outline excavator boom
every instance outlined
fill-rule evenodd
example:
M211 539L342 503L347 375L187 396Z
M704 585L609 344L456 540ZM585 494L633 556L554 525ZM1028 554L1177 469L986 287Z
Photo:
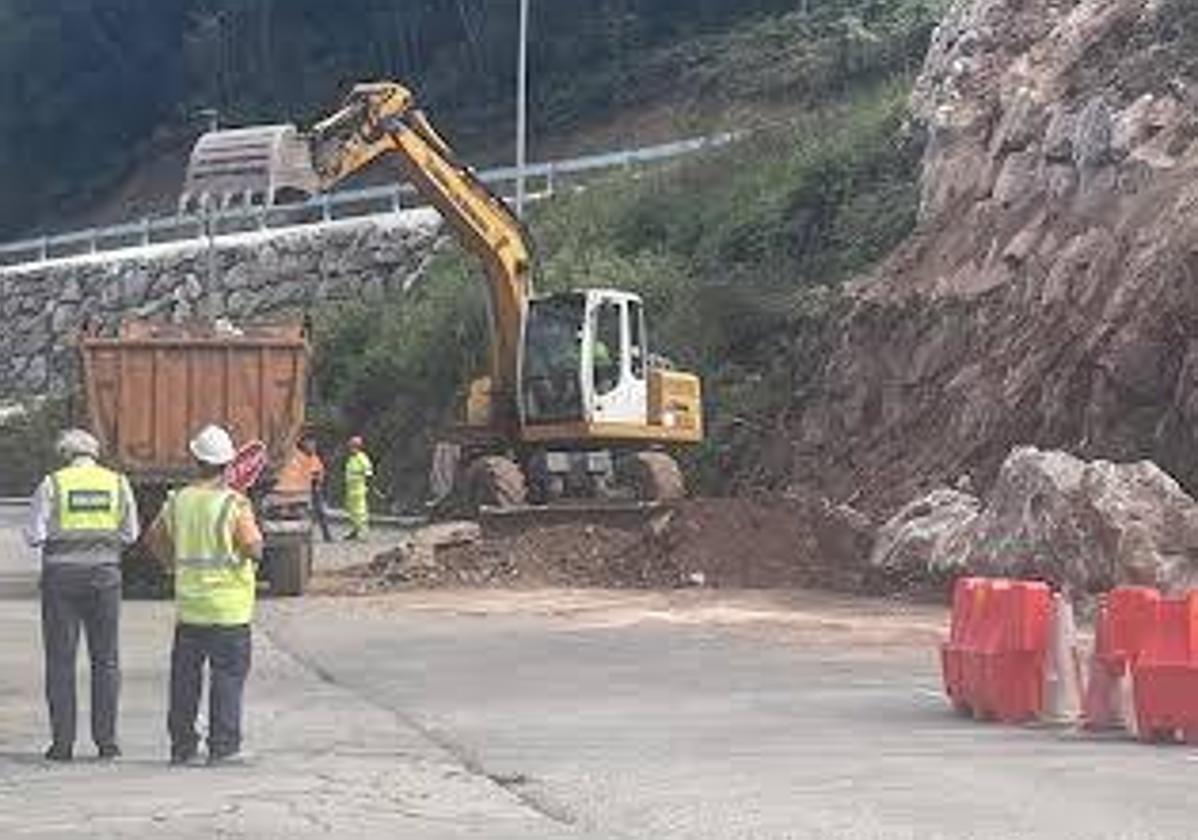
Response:
M394 155L417 190L438 209L465 247L482 261L486 275L492 338L489 365L490 427L510 435L516 431L520 349L528 303L532 293L529 239L519 218L465 165L457 161L451 149L416 106L412 93L399 83L364 83L354 87L340 109L300 136L306 144L305 154L297 154L293 130L273 126L274 135L283 138L272 145L260 140L252 158L245 153L245 135L267 137L262 129L222 131L206 134L196 146L188 172L204 173L208 180L203 184L219 186L220 194L204 195L222 206L260 194L262 203L270 203L274 194L265 186L279 183L326 192L385 156ZM189 176L184 202L200 195L201 185Z

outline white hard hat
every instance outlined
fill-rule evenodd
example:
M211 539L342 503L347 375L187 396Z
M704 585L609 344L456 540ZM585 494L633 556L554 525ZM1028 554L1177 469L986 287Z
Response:
M214 425L207 425L190 441L189 450L196 459L206 464L214 466L224 466L233 461L236 456L236 449L230 435L224 428Z
M86 430L73 428L64 431L60 436L57 445L58 452L64 457L87 456L94 458L98 458L100 454L100 444L96 437Z

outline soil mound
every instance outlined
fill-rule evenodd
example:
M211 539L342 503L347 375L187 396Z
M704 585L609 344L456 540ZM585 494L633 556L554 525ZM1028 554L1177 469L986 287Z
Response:
M746 499L690 499L671 506L627 517L568 513L568 521L489 521L480 527L471 523L431 526L414 533L400 545L375 557L369 566L347 570L344 574L358 580L362 590L467 586L522 587L680 588L685 587L751 588L825 587L858 590L864 571L864 557L828 559L828 553L820 550L815 524L819 513L810 505L788 498Z

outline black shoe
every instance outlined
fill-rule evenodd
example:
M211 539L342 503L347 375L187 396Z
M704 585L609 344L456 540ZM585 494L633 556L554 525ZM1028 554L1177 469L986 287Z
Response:
M237 751L209 753L207 760L208 766L241 766L247 763L247 756L239 750L235 750Z
M46 760L56 762L71 762L73 759L73 748L63 745L53 744L42 754Z
M187 750L172 750L170 760L170 764L174 766L184 766L197 764L199 759L198 753L196 749L192 748Z
M98 747L98 758L102 760L110 761L122 756L122 752L118 745L114 744L108 744Z

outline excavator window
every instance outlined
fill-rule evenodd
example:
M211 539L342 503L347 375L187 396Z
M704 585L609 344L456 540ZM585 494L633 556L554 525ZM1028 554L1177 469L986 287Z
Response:
M523 394L526 420L530 423L558 422L581 419L583 412L581 385L581 345L585 315L585 296L571 294L531 301L526 325L523 380Z
M592 351L593 379L596 393L601 396L612 392L619 384L622 368L622 335L623 305L615 301L604 301L597 307Z
M630 339L629 343L630 361L630 368L633 377L638 380L644 379L646 353L644 344L643 311L641 304L633 299L628 305Z

